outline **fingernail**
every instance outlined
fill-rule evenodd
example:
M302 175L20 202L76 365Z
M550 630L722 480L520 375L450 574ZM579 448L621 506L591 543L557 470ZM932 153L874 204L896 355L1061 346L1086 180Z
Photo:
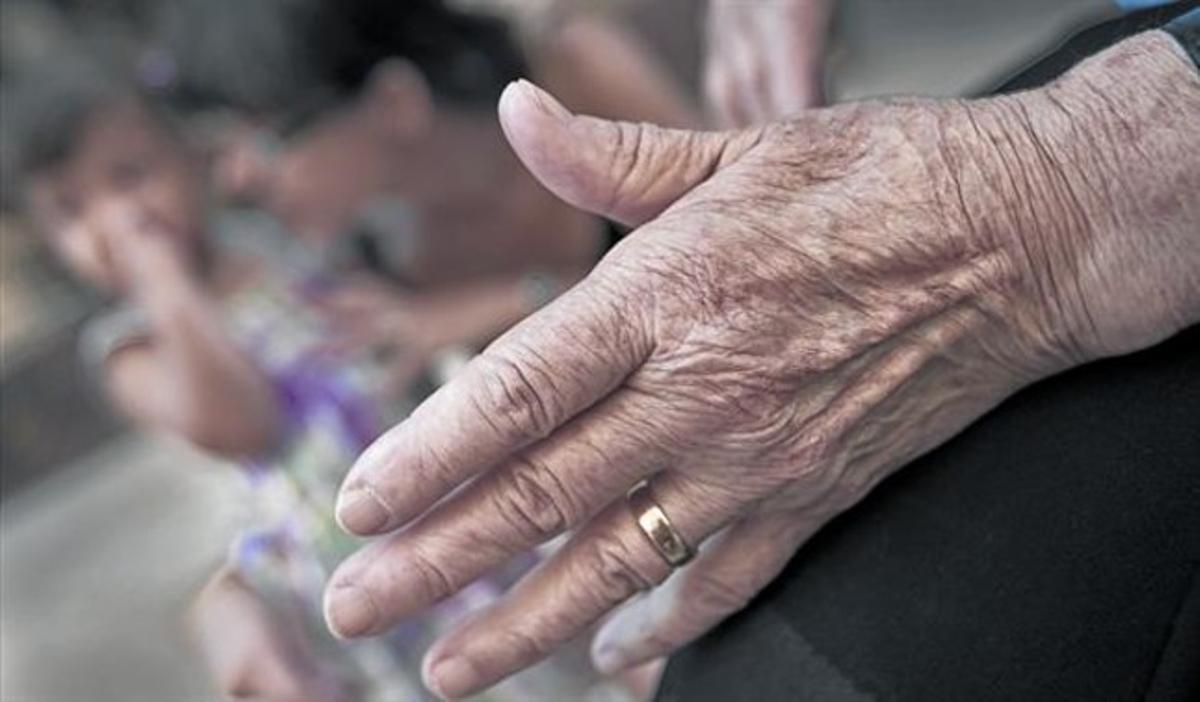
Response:
M337 585L329 591L326 599L325 616L327 624L334 635L340 638L345 638L358 636L373 628L378 619L378 610L367 592L356 584Z
M473 666L465 658L451 657L438 662L431 667L425 681L430 690L443 699L455 699L463 696L474 688L477 678L477 674Z
M526 79L518 79L518 87L528 98L532 100L546 113L558 119L566 119L573 115L558 101L548 93Z
M359 535L369 535L377 533L387 525L391 516L390 512L371 487L359 485L344 491L339 495L336 510L336 517L343 530Z
M603 675L611 675L619 671L624 668L624 660L619 648L615 646L605 645L593 651L592 656L593 665L598 672Z

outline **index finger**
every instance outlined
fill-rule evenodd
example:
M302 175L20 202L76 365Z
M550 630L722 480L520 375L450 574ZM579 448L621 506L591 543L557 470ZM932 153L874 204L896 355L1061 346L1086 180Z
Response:
M650 354L650 334L644 320L621 303L623 298L591 277L502 336L467 366L459 376L433 394L406 419L375 441L351 468L338 498L337 519L344 529L361 536L388 531L416 517L459 484L524 447L544 437L615 389Z

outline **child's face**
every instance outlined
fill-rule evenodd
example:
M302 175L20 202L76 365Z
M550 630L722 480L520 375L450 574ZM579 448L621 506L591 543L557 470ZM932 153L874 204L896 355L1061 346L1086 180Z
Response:
M143 222L153 222L153 229L168 237L180 256L191 256L203 234L203 192L200 178L181 143L163 127L134 98L101 109L90 119L71 152L61 165L34 178L30 190L31 214L57 253L73 271L91 283L107 290L124 290L129 285L126 274L128 257L136 254L113 242L130 240L113 234L111 212L116 208Z

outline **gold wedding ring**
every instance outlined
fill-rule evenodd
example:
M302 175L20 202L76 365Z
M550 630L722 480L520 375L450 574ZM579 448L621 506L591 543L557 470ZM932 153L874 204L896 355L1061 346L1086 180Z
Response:
M674 527L659 504L654 498L648 483L644 481L629 491L627 498L630 510L639 528L662 558L674 569L687 563L695 553Z

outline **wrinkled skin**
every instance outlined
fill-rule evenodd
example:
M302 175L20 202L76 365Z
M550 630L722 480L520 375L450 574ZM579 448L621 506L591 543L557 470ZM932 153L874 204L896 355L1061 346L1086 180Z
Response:
M339 519L352 533L387 534L347 561L332 577L325 606L332 630L345 637L374 634L441 599L508 558L569 529L575 532L566 545L496 604L477 613L435 644L426 656L425 680L438 695L454 698L476 691L543 657L636 594L643 593L602 627L592 646L597 666L608 672L669 653L741 607L774 577L810 534L907 461L943 442L1024 384L1086 360L1143 347L1200 318L1200 210L1193 193L1200 189L1200 79L1168 37L1150 32L1104 53L1045 90L986 101L911 101L840 106L751 131L722 133L674 132L571 115L528 83L510 86L499 107L508 138L529 169L552 191L577 206L639 225L580 285L497 340L461 374L369 449L349 474L339 502ZM694 561L674 574L638 529L622 497L631 485L649 477L655 498L688 543L704 547Z
M709 0L706 20L707 48L704 70L704 87L707 104L717 123L723 127L744 127L781 118L824 103L823 81L828 27L833 9L831 0Z

